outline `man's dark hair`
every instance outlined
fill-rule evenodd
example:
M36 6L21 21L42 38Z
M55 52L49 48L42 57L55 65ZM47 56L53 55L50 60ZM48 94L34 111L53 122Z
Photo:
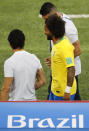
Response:
M45 23L47 27L53 36L55 36L55 38L62 38L64 36L65 32L65 23L59 16L55 15L52 15L47 18L49 19L46 19Z
M44 16L52 12L52 10L57 10L55 6L54 4L53 6L53 4L49 2L46 2L41 6L40 13L43 17Z
M25 35L24 34L21 30L17 29L15 29L11 31L8 37L8 40L10 44L13 49L20 49L24 48L25 39Z

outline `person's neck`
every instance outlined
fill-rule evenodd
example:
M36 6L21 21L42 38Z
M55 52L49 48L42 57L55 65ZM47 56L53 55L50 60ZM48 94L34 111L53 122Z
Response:
M20 51L24 51L24 49L15 49L12 51L16 52Z
M53 43L54 45L61 39L59 38L57 39L53 37Z

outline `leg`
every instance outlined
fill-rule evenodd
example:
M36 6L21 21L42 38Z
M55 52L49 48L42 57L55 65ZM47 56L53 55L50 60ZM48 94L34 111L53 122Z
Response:
M63 100L63 97L59 97L54 95L54 100L59 101Z
M75 94L73 95L71 95L70 100L75 100Z
M49 100L53 100L54 102L54 100L58 101L59 99L59 101L63 100L63 97L61 97L55 96L50 90L49 99Z
M56 100L54 101L59 101L63 100L63 97L59 97L54 95L51 91L49 95L49 100L54 100L52 101ZM75 94L70 96L70 100L74 100L75 96Z
M76 89L75 99L73 100L81 100L81 98L79 92L79 87L78 76L75 76L76 81L77 85L77 91Z
M54 95L54 100L59 100L59 101L63 100L63 97L59 97ZM75 96L75 94L70 96L70 100L74 100Z
M49 99L50 100L54 100L54 95L50 90Z

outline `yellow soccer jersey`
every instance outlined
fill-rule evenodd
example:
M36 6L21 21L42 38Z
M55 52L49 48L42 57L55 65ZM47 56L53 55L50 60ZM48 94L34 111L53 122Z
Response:
M54 95L61 97L64 96L65 89L67 84L67 68L73 66L74 66L74 48L72 44L70 42L66 36L64 36L57 44L53 45L53 47L51 53L51 64L52 76L52 80L51 91L52 91ZM75 94L76 92L76 81L75 78L71 89L71 95Z

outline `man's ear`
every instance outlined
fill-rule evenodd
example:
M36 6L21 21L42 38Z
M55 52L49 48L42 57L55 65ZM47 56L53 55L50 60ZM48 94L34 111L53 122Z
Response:
M55 12L54 15L58 15L56 16L61 17L61 15L57 12Z

